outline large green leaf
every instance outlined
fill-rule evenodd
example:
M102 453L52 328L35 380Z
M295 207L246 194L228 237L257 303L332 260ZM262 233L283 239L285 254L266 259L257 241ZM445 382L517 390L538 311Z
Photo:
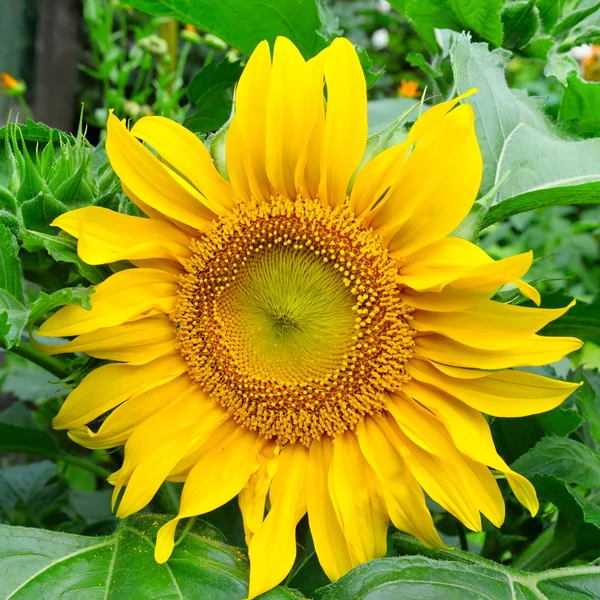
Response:
M0 579L0 597L9 600L80 598L87 600L152 600L157 598L187 600L230 600L246 598L247 593L248 563L243 551L227 545L221 533L206 522L197 521L192 529L175 549L170 560L161 566L156 563L153 556L157 530L169 519L164 516L147 514L133 517L120 522L114 534L103 537L86 537L28 528L0 525L0 557L3 575ZM264 597L273 600L290 600L302 596L284 588L277 588Z
M432 50L437 50L437 44L435 34L435 29L450 29L456 31L470 31L480 38L498 46L502 43L503 31L501 16L504 0L392 0L391 4L407 17L415 29L423 38Z
M225 61L219 63L213 62L204 67L191 81L188 87L188 96L193 108L193 112L186 117L185 126L196 133L206 133L217 130L226 122L230 115L232 106L233 88L242 71L241 62L232 63Z
M537 474L552 475L568 483L574 483L590 489L600 488L600 455L590 448L575 440L562 437L545 437L536 446L513 463L512 468L527 477Z
M520 91L509 89L503 72L511 55L503 50L490 51L485 44L472 44L466 36L457 36L450 50L458 94L475 88L479 91L468 99L476 114L476 129L484 164L484 171L481 192L482 196L497 186L489 203L491 207L488 213L481 216L481 223L486 226L508 216L543 206L563 204L595 203L600 200L600 140L575 141L562 139L556 130L541 112L535 100Z
M0 452L23 453L40 456L56 458L60 452L54 439L46 432L40 429L35 429L28 427L20 427L0 422Z
M306 58L310 58L327 45L328 34L322 32L326 25L321 18L319 8L315 0L262 0L258 2L254 0L182 0L175 2L168 0L132 0L127 3L134 8L159 16L170 16L216 35L233 47L246 54L250 54L259 42L266 39L272 44L279 35L287 37L295 44Z
M320 600L381 600L395 598L404 598L412 600L430 600L434 598L450 600L589 600L600 597L600 566L560 569L538 573L528 573L508 568L463 552L438 552L433 555L442 557L442 560L423 556L409 556L381 559L359 566L336 582L320 590Z

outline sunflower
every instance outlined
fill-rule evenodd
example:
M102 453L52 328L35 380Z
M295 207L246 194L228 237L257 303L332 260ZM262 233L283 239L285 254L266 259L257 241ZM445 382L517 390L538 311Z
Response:
M557 407L578 386L509 367L549 363L580 347L578 339L537 336L536 332L568 309L540 309L505 304L489 299L499 287L511 283L539 306L539 293L520 279L532 264L531 252L497 261L466 240L448 236L469 212L480 186L482 167L471 107L457 99L433 106L416 121L404 142L384 151L359 170L367 140L366 85L357 54L348 40L338 39L308 62L286 38L277 38L272 58L266 41L253 52L237 86L234 114L226 138L227 177L220 175L202 141L177 123L158 116L143 118L130 129L111 114L105 150L126 194L147 217L129 216L98 207L78 209L60 216L54 224L78 239L78 256L91 265L129 260L132 267L118 271L95 288L91 311L68 305L51 316L39 329L40 336L76 337L64 345L48 347L51 353L81 352L110 362L89 373L68 397L53 424L83 446L94 449L125 445L123 466L110 477L119 518L143 509L165 480L184 482L179 513L158 532L155 555L160 564L170 557L179 520L212 511L238 495L250 557L250 599L278 584L291 569L296 556L295 525L306 514L323 571L334 581L355 566L385 554L389 521L430 547L443 546L425 502L425 494L473 530L482 530L481 514L500 527L505 515L504 501L491 468L504 474L517 499L534 514L539 509L534 488L497 455L484 414L517 418ZM102 417L101 426L87 426Z

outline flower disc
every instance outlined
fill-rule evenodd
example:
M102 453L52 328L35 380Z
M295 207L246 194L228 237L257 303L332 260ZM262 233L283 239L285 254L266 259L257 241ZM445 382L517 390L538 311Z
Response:
M314 439L352 429L363 415L384 410L384 390L396 391L408 379L403 365L413 353L413 331L409 324L411 310L399 297L396 262L387 255L378 235L364 229L360 221L347 210L325 208L318 201L300 200L293 202L279 198L271 203L248 203L218 222L215 228L191 244L193 253L182 279L179 303L170 317L177 322L179 347L189 366L189 373L242 424L281 444L299 441L307 445Z

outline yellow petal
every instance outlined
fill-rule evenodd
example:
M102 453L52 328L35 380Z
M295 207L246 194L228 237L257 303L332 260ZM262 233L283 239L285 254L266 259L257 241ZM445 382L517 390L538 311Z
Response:
M321 161L321 179L319 187L319 196L324 204L334 207L340 205L344 202L350 177L358 166L366 147L367 135L367 105L366 84L362 68L354 47L347 39L337 38L331 45L324 57L324 71L327 89L327 102Z
M438 130L425 136L418 142L402 168L403 177L399 177L370 220L370 225L381 232L390 252L405 256L445 236L458 226L470 211L480 185L482 173L482 160L475 133L473 111L469 105L461 105L446 115Z
M418 118L411 128L408 135L407 140L411 146L429 132L434 131L442 126L444 117L462 100L477 92L477 89L474 88L451 100L437 104L430 108Z
M527 272L531 264L533 256L531 252L510 257L471 269L447 284L440 290L435 292L413 293L408 292L402 297L412 306L423 310L440 311L457 311L466 309L476 304L480 300L491 296L499 287L509 283L515 283L529 293L529 287L537 294L534 288L517 279Z
M196 464L202 460L209 454L218 450L226 447L231 439L239 428L239 426L230 416L228 412L217 404L213 406L215 413L206 425L207 429L207 434L205 439L200 439L189 451L173 469L169 474L168 480L181 482L186 481L187 477Z
M129 269L115 273L97 286L91 298L92 307L89 311L73 304L63 307L42 324L38 331L38 335L48 337L58 337L80 335L102 328L118 325L149 310L154 309L164 312L170 312L175 305L178 295L178 278L171 274L152 269Z
M237 86L235 96L235 114L230 125L234 128L235 136L231 137L231 126L227 140L227 161L229 174L237 194L242 195L248 188L255 199L268 201L271 195L271 189L266 170L266 137L267 103L271 78L271 60L268 42L262 41L256 48L248 61ZM239 172L242 156L244 173ZM230 153L233 168L230 167Z
M146 204L139 198L125 185L121 182L123 191L127 196L142 212L153 220L169 223L181 230L191 238L197 235L198 230L162 213Z
M250 574L248 600L250 600L272 588L282 581L292 568L296 555L296 526L306 511L305 489L308 452L306 448L299 444L291 444L284 447L281 452L278 469L273 481L270 492L271 508L261 527L254 535L249 546Z
M475 531L481 531L481 519L477 503L470 491L466 486L460 470L444 459L429 453L413 442L395 425L393 421L389 420L393 434L391 441L398 448L401 453L408 453L408 465L412 473L419 483L431 498L456 517L468 527Z
M187 129L170 119L159 116L152 116L139 119L131 129L132 134L149 145L173 168L187 179L208 201L211 208L222 215L220 207L230 210L235 206L233 199L234 193L231 184L220 176L207 149L197 136Z
M452 465L452 468L477 507L495 526L500 527L504 520L505 508L502 496L494 478L486 467L470 459L459 452L443 425L436 417L409 398L400 396L392 396L388 404L388 409L395 422L406 436L415 444L427 452Z
M246 201L253 197L253 191L251 190L248 178L246 165L249 159L240 131L239 122L233 119L230 124L227 134L226 145L226 158L228 174L230 180L235 191L235 195L238 201Z
M485 369L503 369L511 367L528 366L540 366L555 362L582 346L582 342L576 338L560 337L546 337L535 335L531 336L514 347L500 350L485 350L473 348L441 335L434 334L415 337L416 351L418 356L447 365Z
M252 473L258 468L257 453L263 440L254 433L238 427L226 446L217 448L197 463L188 476L183 489L179 513L177 517L162 527L158 533L155 551L155 559L160 564L164 563L171 555L174 545L174 535L177 524L181 519L206 513L224 504L240 492Z
M189 247L191 240L180 230L167 222L121 214L101 207L91 206L65 213L53 221L52 225L57 226L78 239L78 254L87 264L96 265L124 260L157 258L166 259L183 263L191 254Z
M533 252L530 251L525 253L505 258L486 265L477 266L450 283L448 291L457 291L487 295L492 293L500 286L517 280L525 274L529 269L533 260Z
M353 565L344 536L336 515L328 489L328 475L333 453L332 441L328 436L321 439L313 441L310 447L307 473L306 496L308 514L310 529L319 563L330 580L335 581L350 570Z
M178 354L161 358L141 366L135 366L123 364L111 364L99 367L86 376L77 387L70 393L53 422L53 428L58 429L74 429L85 424L125 401L136 394L168 382L187 370L187 364Z
M510 305L488 300L483 300L474 305L458 312L437 312L418 310L413 313L412 327L419 332L432 332L442 334L466 345L487 350L500 350L514 347L527 340L545 325L563 315L575 302L562 309L539 309Z
M127 486L119 505L117 517L123 518L140 510L149 502L174 467L195 443L207 438L211 431L220 421L222 411L197 386L186 391L173 403L138 426L125 445L125 456L119 479L115 485L113 498L116 499L122 486L126 482Z
M275 43L271 78L268 93L266 131L266 167L271 184L276 192L293 200L301 190L296 187L296 171L304 167L299 162L307 160L307 149L316 118L318 108L322 107L323 101L322 84L319 90L310 76L310 69L293 43L285 37L278 37Z
M264 522L265 504L271 483L277 471L279 459L279 449L274 442L268 442L258 454L258 469L250 477L248 482L240 492L238 498L240 509L243 519L246 543L249 547L252 537Z
M386 538L389 521L381 488L371 468L363 456L354 432L349 432L335 436L333 442L334 452L329 474L329 492L349 550L350 557L354 566L385 555L387 542Z
M420 291L430 291L439 292L449 283L475 267L492 263L493 261L483 250L465 239L449 237L433 242L406 257L405 262L399 269L398 283Z
M412 359L409 364L407 370L415 380L431 385L459 399L468 405L489 415L503 417L520 417L547 411L561 404L580 385L548 378L528 372L510 370L490 373L486 376L473 379L458 379L445 374L424 361ZM410 382L403 387L408 395L412 395Z
M59 345L43 345L43 352L48 355L77 352L83 352L96 358L136 364L144 364L162 356L175 353L175 326L166 315L159 315L100 329L79 336L71 342Z
M82 446L93 449L106 449L124 444L129 438L133 431L147 419L169 405L182 393L192 387L192 382L188 374L185 373L166 383L137 394L115 408L102 423L98 431L94 432L86 426L68 431L69 437Z
M379 201L394 182L411 146L407 141L385 150L369 161L357 176L350 197L349 207L358 217L368 211Z
M405 464L404 459L390 441L391 435L386 419L366 417L357 427L357 436L363 454L375 472L383 488L387 506L391 519L396 527L415 536L424 544L430 547L445 547L436 530L421 487Z
M306 63L306 75L305 82L307 98L310 98L311 108L314 112L314 122L309 128L309 139L304 153L300 155L295 174L296 189L306 198L317 198L321 171L322 142L325 124L325 105L323 92L324 88L324 58L329 50L329 46Z
M528 508L533 516L538 512L539 504L534 487L525 478L511 470L501 457L497 454L487 421L480 412L439 390L413 380L410 384L410 389L405 391L435 414L445 426L457 447L461 452L472 459L485 464L506 474L509 483L519 501ZM392 396L393 402L396 396Z
M201 230L210 226L216 215L210 208L203 203L204 198L180 178L178 178L130 133L119 119L111 113L108 119L106 149L110 163L124 185L137 197L151 207L170 217Z

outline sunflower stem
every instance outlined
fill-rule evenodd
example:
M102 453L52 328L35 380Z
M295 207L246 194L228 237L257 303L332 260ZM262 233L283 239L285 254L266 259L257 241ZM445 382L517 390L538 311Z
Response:
M86 459L64 453L59 453L56 458L62 461L73 465L89 471L101 478L106 480L110 475L110 471Z
M30 361L41 367L56 377L60 380L67 378L70 374L69 370L65 367L63 363L53 357L45 355L35 349L31 345L24 343L7 349L4 344L0 344L1 347Z

